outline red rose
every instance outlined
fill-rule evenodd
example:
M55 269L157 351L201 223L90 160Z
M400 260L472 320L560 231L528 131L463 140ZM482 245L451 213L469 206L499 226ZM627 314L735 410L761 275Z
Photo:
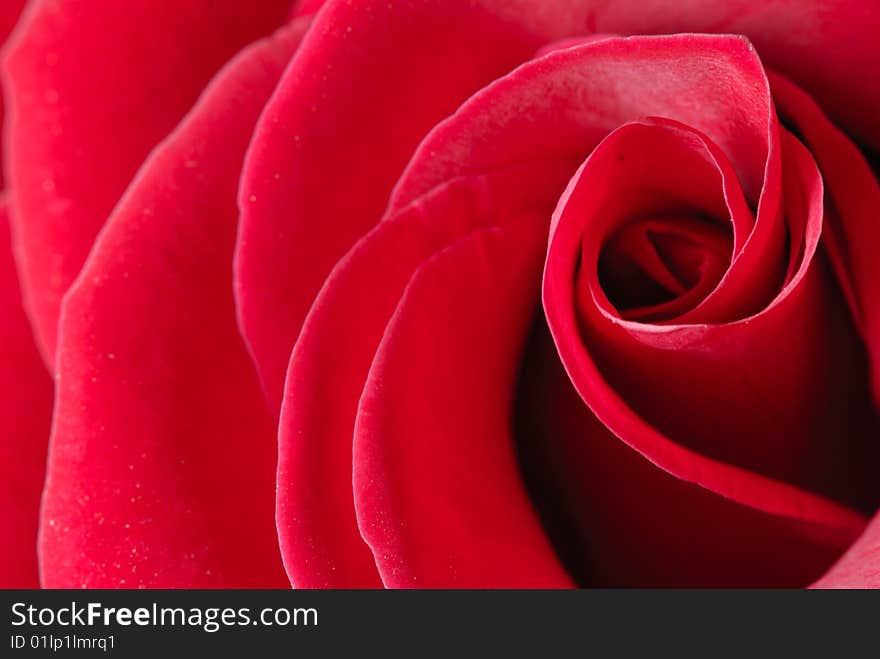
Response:
M4 361L0 367L4 538L2 584L37 584L35 537L39 509L39 581L49 587L791 586L880 587L880 484L880 260L880 186L871 162L880 147L880 8L866 0L713 1L479 0L467 3L420 0L303 2L195 0L174 3L31 0L3 52L5 186L13 250L2 247ZM4 8L2 34L20 7Z

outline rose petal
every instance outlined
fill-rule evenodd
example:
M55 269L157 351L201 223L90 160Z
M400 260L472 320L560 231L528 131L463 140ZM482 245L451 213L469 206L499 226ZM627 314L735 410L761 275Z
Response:
M621 34L639 34L685 32L690 31L746 35L754 44L764 62L797 81L848 131L876 148L880 146L880 127L875 119L880 103L880 79L864 74L880 57L880 42L874 36L880 32L880 5L859 0L780 0L770 3L747 0L711 0L707 2L675 2L671 0L618 0L599 7L591 1L591 31Z
M231 261L237 217L236 192L245 149L258 115L307 25L301 20L245 50L220 73L181 125L151 156L112 215L82 273L65 300L60 327L57 403L42 523L42 571L46 586L258 587L290 585L281 566L274 523L275 428L236 325L231 286Z
M567 587L573 585L551 549L523 486L516 459L511 426L512 401L521 352L536 309L538 280L546 225L542 214L527 214L502 227L475 231L424 263L411 280L378 349L360 402L355 431L354 462L355 503L361 532L371 548L384 583L390 587Z
M184 0L162 4L150 0L71 2L60 0L36 0L31 3L10 44L3 64L9 116L6 168L10 186L10 213L25 303L34 324L45 363L53 365L59 307L62 297L80 270L94 238L150 149L178 123L215 71L238 49L283 23L290 0L270 0L249 5L246 12L236 0Z
M488 176L457 180L432 192L369 233L334 269L314 304L292 353L280 423L278 487L278 518L281 546L289 576L298 587L344 587L381 585L373 557L363 541L357 523L351 486L352 444L357 407L377 348L406 286L416 269L434 254L477 228L504 221L512 208L529 207L535 194L549 186L558 187L569 177L570 163L534 163L497 171Z
M0 588L38 588L37 557L37 532L39 508L45 471L46 446L52 409L52 382L39 356L22 305L10 245L5 205L0 201L0 342L4 355L0 363L0 480L0 518L4 521L0 535Z
M707 135L727 155L739 177L746 199L756 205L765 183L779 178L778 164L771 161L776 146L768 84L754 49L742 37L703 35L680 35L653 37L610 38L551 53L526 64L488 86L466 102L455 114L435 127L419 147L396 186L389 207L393 211L451 177L489 170L502 164L561 157L582 161L613 128L648 115L675 120ZM770 213L777 203L772 199L762 201Z
M825 226L823 240L841 285L848 298L849 306L870 355L875 404L880 408L880 288L880 261L876 257L876 247L880 242L880 222L876 219L880 205L880 186L870 167L860 152L825 116L813 100L789 81L777 74L770 74L770 80L778 110L798 131L820 168L827 193Z
M667 472L616 437L584 404L564 369L547 328L541 322L527 348L515 409L518 444L527 484L561 559L580 585L590 587L801 587L814 578L856 537L862 525L856 519L848 530L762 513Z

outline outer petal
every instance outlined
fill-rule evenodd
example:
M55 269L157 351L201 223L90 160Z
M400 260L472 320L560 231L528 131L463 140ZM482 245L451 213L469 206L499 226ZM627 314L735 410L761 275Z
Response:
M522 483L515 454L511 413L520 357L536 308L545 219L532 213L501 227L476 231L424 263L410 282L377 352L360 403L355 432L354 472L355 498L360 529L372 549L384 583L390 587L568 587L573 584L552 551Z
M30 4L11 43L3 66L10 121L5 165L10 187L10 212L26 306L37 331L41 351L48 364L53 364L59 310L62 297L80 270L94 238L149 150L178 123L215 71L240 48L283 23L290 0L269 0L249 4L246 12L236 0L183 0L175 2L97 0L93 2L36 0Z
M314 29L261 118L249 151L240 196L243 213L236 259L236 290L241 326L256 361L270 402L278 408L290 352L305 315L330 270L352 245L377 222L395 180L420 137L473 90L530 55L540 43L535 38L507 39L508 30L495 19L467 10L461 3L435 2L331 2L317 15Z
M0 519L2 523L0 534L0 588L34 588L38 586L37 561L37 531L40 497L44 480L46 448L52 408L52 382L39 356L21 304L19 289L10 248L5 206L0 202L0 356L0 475Z
M880 83L861 74L880 57L876 34L880 29L880 7L855 0L788 0L760 4L750 0L695 2L627 0L611 3L594 0L483 0L467 3L365 0L330 3L319 15L316 28L295 65L287 73L256 132L241 193L245 208L237 258L237 296L242 326L271 402L277 409L290 350L315 295L335 262L379 219L391 188L412 151L425 133L477 89L530 57L546 42L592 32L624 34L693 31L744 33L754 41L766 61L799 80L848 127L874 145L880 145L875 116L880 104Z
M275 429L236 326L231 288L231 259L237 216L235 193L245 149L254 123L306 26L300 21L244 51L224 69L182 124L151 156L112 215L82 273L65 300L60 330L58 395L42 524L41 561L45 586L256 587L289 585L279 559L274 521Z

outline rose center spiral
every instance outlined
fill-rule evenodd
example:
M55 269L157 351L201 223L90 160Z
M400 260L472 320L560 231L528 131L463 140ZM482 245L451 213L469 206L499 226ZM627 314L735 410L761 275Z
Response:
M671 319L693 308L716 287L729 266L732 252L732 234L729 223L718 222L699 214L676 214L637 218L611 234L601 248L598 264L599 282L607 298L624 319L642 322L657 322Z

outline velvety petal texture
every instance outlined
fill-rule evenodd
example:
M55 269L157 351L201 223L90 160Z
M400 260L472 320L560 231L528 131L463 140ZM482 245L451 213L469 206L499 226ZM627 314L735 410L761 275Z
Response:
M469 0L260 0L113 1L13 0L0 7L4 187L0 193L0 473L0 586L265 588L880 587L880 221L880 77L880 4L861 0Z
M246 49L219 74L178 129L153 152L114 211L63 307L58 354L57 401L42 522L41 560L44 585L56 587L277 587L289 585L278 554L273 502L276 447L273 424L236 326L231 284L231 259L237 219L236 189L244 153L256 119L307 25L304 18Z
M216 71L243 46L283 23L290 0L267 0L251 4L245 12L236 0L184 0L170 3L147 0L86 2L59 0L33 0L29 5L5 53L3 74L7 105L5 168L10 188L9 207L24 297L46 364L53 365L59 310L64 293L77 276L97 234L150 150L174 128Z

